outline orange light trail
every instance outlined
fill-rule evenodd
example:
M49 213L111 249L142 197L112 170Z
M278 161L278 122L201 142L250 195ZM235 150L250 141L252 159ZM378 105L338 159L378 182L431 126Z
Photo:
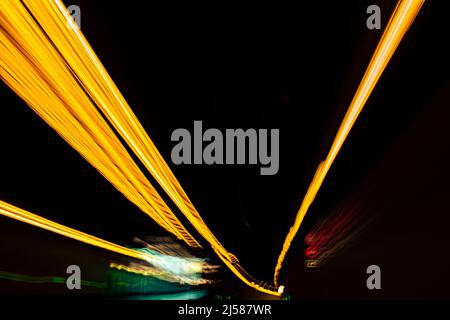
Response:
M287 235L277 262L274 274L274 283L277 285L281 268L286 255L294 238L297 233L306 214L310 206L314 200L329 170L356 120L383 72L405 34L413 22L425 0L400 0L397 5L381 38L351 103L336 135L330 150L325 160L319 164L312 181L302 202L294 223Z

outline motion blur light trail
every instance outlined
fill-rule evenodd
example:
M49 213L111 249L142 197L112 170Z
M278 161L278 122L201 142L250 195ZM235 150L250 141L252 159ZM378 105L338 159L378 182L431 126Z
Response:
M201 278L201 272L189 275L175 275L165 271L151 266L140 264L135 263L131 263L127 265L115 263L110 263L110 269L123 270L127 272L141 275L146 276L151 276L162 280L167 282L185 284L194 286L210 284L214 281Z
M180 297L185 296L189 297L189 293L193 294L187 299L198 299L207 294L207 289L194 287L189 285L165 281L155 277L135 273L124 270L110 269L107 273L107 289L109 294L124 296L135 295L144 295L148 298L146 299L159 300L171 299L174 295ZM141 296L136 297L132 296L131 299L141 299Z
M330 168L341 148L353 125L365 104L376 84L406 32L409 28L423 5L424 0L400 0L397 5L383 34L351 103L337 133L330 150L325 160L319 164L317 170L298 211L294 224L289 231L283 245L282 250L278 259L274 274L274 283L277 285L282 264L293 240L299 229L304 217L318 192Z
M39 216L9 204L0 200L0 214L13 219L27 223L58 234L95 246L114 252L130 257L149 262L159 259L159 257L154 257L147 252L143 252L127 248L107 241L65 226Z
M193 256L172 240L168 238L165 239L157 238L155 244L151 244L139 239L134 239L138 244L143 245L143 248L135 250L145 253L147 253L151 256L160 257L160 259L151 261L150 264L146 263L138 263L132 262L127 265L116 263L111 263L110 267L114 269L127 271L132 273L151 276L169 282L173 282L192 285L203 285L212 283L214 281L202 278L202 274L209 274L213 273L217 270L218 266L211 265L204 259Z
M189 286L165 282L153 277L146 275L129 274L128 272L115 270L109 270L106 274L106 281L101 282L95 281L81 280L81 284L82 288L89 287L104 290L108 294L124 296L130 299L166 300L169 299L199 299L207 294L207 290L203 289L193 289ZM67 278L54 276L33 276L1 271L0 272L0 279L38 285L51 283L56 284L66 284ZM136 297L132 295L140 294Z
M42 276L40 277L36 276L32 276L0 271L0 279L29 283L34 284L43 284L50 283L65 284L67 279L63 277ZM109 284L102 282L98 282L83 280L81 280L81 285L86 286L98 288L106 288Z
M197 258L189 258L179 257L172 255L166 255L147 248L141 249L132 249L121 246L62 225L6 203L0 200L0 214L44 229L88 244L130 257L145 261L152 266L153 275L158 275L163 280L171 279L171 282L187 283L199 285L208 283L205 281L201 281L201 276L204 268L208 269L204 260ZM149 266L146 270L150 270Z
M223 247L206 225L192 204L179 183L130 108L79 29L73 27L73 22L64 5L58 0L41 1L27 0L1 0L0 5L0 73L1 77L25 102L125 196L164 228L193 247L201 246L181 223L141 171L110 126L113 127L198 232L211 246L218 256L238 278L248 285L260 291L274 295L280 295L279 289L254 279L241 267L237 258Z
M307 234L304 241L307 247L305 251L305 266L311 268L315 268L320 266L330 258L338 253L343 247L347 245L364 231L367 226L372 220L362 213L361 203L357 203L348 208L341 208L333 214L319 221Z
M185 283L164 281L166 280L151 275L135 273L124 269L111 268L107 272L107 293L110 294L123 296L136 295L136 294L149 296L156 300L170 299L174 295L187 295L188 293L192 293L191 299L199 298L207 294L207 290L204 288L194 287Z

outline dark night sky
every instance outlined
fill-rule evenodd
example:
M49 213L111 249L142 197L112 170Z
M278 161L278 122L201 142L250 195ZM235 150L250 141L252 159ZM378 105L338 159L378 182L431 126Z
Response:
M367 5L378 4L382 10L382 27L386 24L396 1L273 2L147 1L119 5L104 1L76 1L82 11L82 30L204 219L228 250L236 254L249 272L258 278L270 280L281 245L320 160L324 158L382 32L368 30L365 25ZM379 82L329 174L287 259L287 279L295 296L308 297L371 296L360 287L365 285L365 269L368 264L379 264L387 268L386 287L379 297L449 297L448 254L450 216L448 178L449 142L450 34L444 1L427 1ZM4 85L1 86L0 141L3 152L0 162L0 198L30 211L118 243L130 243L133 236L157 235L165 233L117 191ZM258 166L171 165L171 132L177 128L193 128L193 120L202 120L205 128L280 128L280 170L276 176L260 176ZM364 200L366 214L377 220L355 245L316 271L304 271L301 238L320 216L325 216L340 206L349 205L361 196ZM26 233L28 227L0 218L0 242L0 248L26 246L27 242L47 236L45 231ZM409 287L413 276L418 278L415 292ZM15 239L16 234L24 235L23 240Z

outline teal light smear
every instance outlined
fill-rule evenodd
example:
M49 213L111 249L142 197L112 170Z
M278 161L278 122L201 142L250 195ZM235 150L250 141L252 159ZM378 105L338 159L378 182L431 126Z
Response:
M66 282L66 278L62 277L41 276L43 277L25 275L13 273L8 272L0 271L0 279L27 283L36 284L44 284L48 283L65 284ZM99 288L106 288L108 284L106 283L90 281L85 280L81 280L81 284L85 286Z
M123 299L134 300L191 300L203 298L207 293L207 289L193 290L189 285L182 285L175 283L168 282L149 276L144 276L127 272L115 270L108 270L107 275L107 282L99 282L84 280L81 281L82 286L106 289L108 294L119 295L124 295ZM32 276L2 271L0 271L0 279L33 284L46 284L50 283L61 284L66 284L66 278L62 277L42 276ZM125 296L130 294L133 296Z
M176 293L172 293L155 295L143 295L126 297L125 299L128 300L196 300L205 297L207 294L207 290L194 290L192 291Z

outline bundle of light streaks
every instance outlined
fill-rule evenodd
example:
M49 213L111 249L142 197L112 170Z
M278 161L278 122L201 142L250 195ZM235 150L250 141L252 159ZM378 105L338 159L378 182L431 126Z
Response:
M151 263L141 263L131 262L126 265L118 263L111 263L110 267L116 269L143 275L150 275L165 281L191 285L200 285L212 283L212 281L202 278L203 274L209 274L213 273L217 270L218 266L210 265L206 259L196 257L192 255L177 243L167 237L164 241L160 238L155 239L154 244L150 244L145 241L135 238L135 242L144 247L135 250L147 253L151 256L156 256L161 258L159 260L155 260Z
M50 1L43 3L32 1L24 1L27 7L38 22L71 70L85 89L95 104L163 189L197 231L208 241L220 257L232 263L238 262L236 257L227 251L216 238L204 222L165 161L118 89L83 35L77 28L68 28L67 22L71 19L64 7L59 1Z
M110 268L118 270L121 270L132 273L147 276L151 276L161 280L174 283L185 284L189 285L194 286L204 285L213 283L212 280L203 279L200 272L194 275L179 275L173 274L157 268L147 265L135 263L131 263L127 265L123 264L115 263L110 263Z
M294 224L289 231L283 245L282 250L278 259L274 275L274 283L278 284L279 273L283 262L290 245L299 229L304 217L318 192L330 168L342 146L353 125L365 104L385 68L406 32L409 28L414 20L425 0L400 0L395 9L376 49L365 73L337 133L330 150L326 158L318 167L316 172L298 211Z
M135 163L110 126L100 113L61 55L37 24L24 6L18 1L0 1L1 14L0 53L2 79L36 112L123 194L164 228L192 246L198 246L197 242L184 227L162 199ZM48 1L39 1L34 4L44 4Z
M37 113L124 195L152 218L161 226L191 246L200 246L162 199L138 167L110 126L112 126L149 171L193 226L198 231L235 275L247 284L266 293L279 295L277 288L258 282L245 272L234 255L228 252L215 237L203 221L169 168L82 34L78 29L72 27L71 18L60 0L41 1L23 0L1 0L0 5L0 21L1 25L0 42L0 73L3 80Z

